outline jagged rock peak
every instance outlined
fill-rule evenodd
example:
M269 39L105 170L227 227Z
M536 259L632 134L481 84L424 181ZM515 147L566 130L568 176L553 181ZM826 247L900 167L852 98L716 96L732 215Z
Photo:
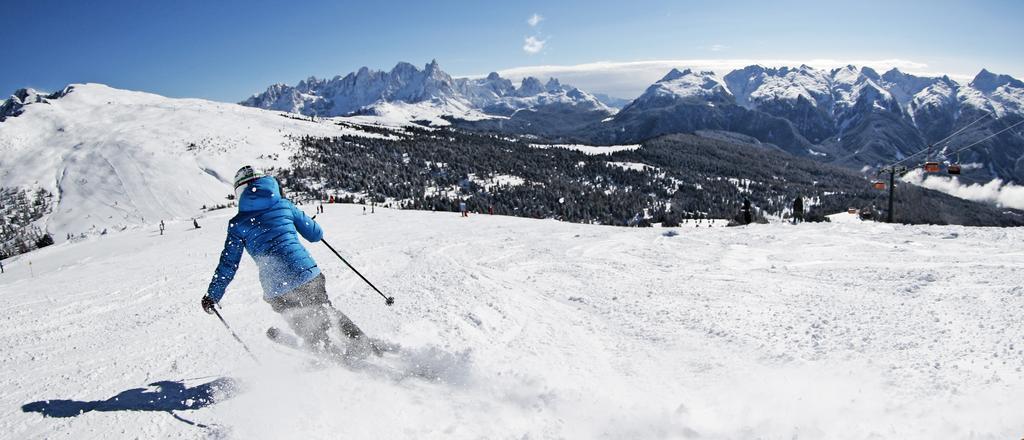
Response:
M1017 88L1024 88L1024 82L1010 76L1002 74L995 74L983 68L968 85L985 93L991 93L1001 86L1008 85Z

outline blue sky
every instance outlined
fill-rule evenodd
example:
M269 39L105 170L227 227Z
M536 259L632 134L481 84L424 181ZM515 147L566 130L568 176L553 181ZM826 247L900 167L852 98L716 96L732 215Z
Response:
M673 66L707 68L723 71L754 62L773 64L810 61L820 68L852 62L919 73L947 73L963 80L983 68L1024 78L1024 2L1011 0L967 1L725 1L524 1L516 2L224 1L31 1L0 1L0 29L4 30L0 63L0 95L25 86L50 91L74 82L94 82L177 97L197 97L236 102L277 82L292 84L310 75L331 77L365 66L388 70L399 60L421 65L435 58L453 76L483 74L496 70L514 78L529 74L554 75L583 88L630 97Z

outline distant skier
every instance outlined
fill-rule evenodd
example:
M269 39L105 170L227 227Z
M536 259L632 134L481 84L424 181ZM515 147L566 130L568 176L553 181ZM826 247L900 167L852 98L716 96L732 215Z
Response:
M192 219L194 226L195 227L193 228L198 229L202 227L200 226L195 218Z
M748 198L744 198L742 210L743 220L743 224L748 224L752 223L752 209L751 204Z
M164 233L165 227L164 221L162 219L159 224L159 230L161 237Z
M802 197L798 195L794 200L792 205L793 213L793 224L796 224L802 222L804 217L804 213L803 202Z
M281 195L279 184L275 179L248 165L236 172L235 185L239 213L230 220L223 252L207 293L200 302L206 313L213 313L213 308L222 298L228 285L234 277L244 249L248 252L257 265L265 300L313 350L336 353L328 332L337 329L352 342L344 352L348 354L359 353L364 354L377 349L359 328L344 314L333 307L327 296L324 276L308 252L299 241L299 235L311 242L320 241L324 233L319 225Z
M0 262L0 274L2 274L4 273L4 269L3 264L1 259Z
M460 201L459 204L459 209L462 217L468 217L467 206L465 201Z

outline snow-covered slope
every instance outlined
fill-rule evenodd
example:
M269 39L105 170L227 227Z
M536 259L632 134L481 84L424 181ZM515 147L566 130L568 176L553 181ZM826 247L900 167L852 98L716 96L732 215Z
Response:
M284 324L259 297L256 269L247 256L223 303L222 315L264 363L256 366L216 319L198 307L220 251L229 212L212 213L196 231L187 223L171 223L165 237L150 228L53 246L8 260L0 284L5 310L0 340L0 430L5 438L613 438L1005 439L1019 437L1024 421L1018 402L1024 390L1022 339L1021 229L906 227L853 221L793 226L778 224L734 228L682 227L670 238L662 228L627 229L514 218L380 209L366 216L358 206L328 205L320 220L332 244L380 288L398 300L390 309L321 245L309 246L326 275L332 302L373 335L397 341L407 348L404 357L432 367L436 380L422 380L423 366L383 372L317 366L262 337L267 327ZM211 405L201 401L201 384L227 377L241 381L244 391Z
M68 233L77 234L194 216L201 212L201 207L227 203L235 170L246 162L267 167L286 167L293 143L288 137L308 134L326 136L357 132L329 123L317 123L285 117L280 113L196 99L171 99L152 94L115 89L99 84L73 84L61 92L49 96L27 91L19 95L33 96L0 124L0 187L43 188L54 194L56 203L51 214L43 219L45 228L59 241Z

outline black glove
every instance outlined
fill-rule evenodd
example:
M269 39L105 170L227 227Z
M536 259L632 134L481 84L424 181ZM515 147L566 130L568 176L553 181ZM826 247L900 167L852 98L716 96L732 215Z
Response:
M216 303L213 299L208 296L204 296L201 301L201 305L204 311L209 314L213 314Z

